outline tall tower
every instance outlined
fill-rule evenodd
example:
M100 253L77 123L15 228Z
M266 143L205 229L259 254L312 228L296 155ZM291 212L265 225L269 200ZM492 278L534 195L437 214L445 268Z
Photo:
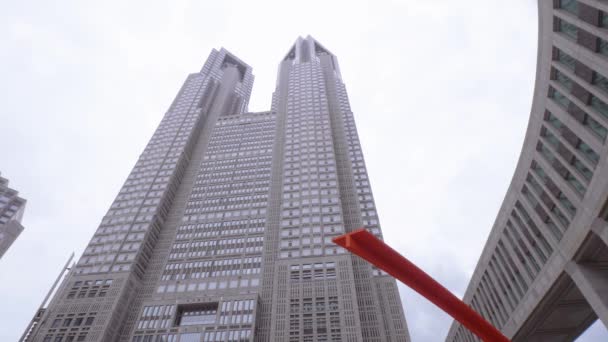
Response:
M71 270L27 341L101 341L147 342L254 341L408 341L409 337L395 280L335 246L330 238L365 225L380 237L380 230L354 124L336 58L312 38L299 38L281 64L271 112L246 113L253 80L250 67L225 50L213 51L202 70L187 79L77 265Z
M10 188L9 188L7 179L0 176L0 259L24 229L21 223L26 201L18 196L18 192Z
M358 258L353 257L330 241L334 237L364 226L381 238L380 227L351 110L336 56L310 36L305 39L299 38L279 65L276 89L273 95L272 109L278 116L279 134L274 167L277 171L273 179L268 227L266 234L263 277L263 286L260 292L262 307L259 320L261 341L408 341L409 337L395 280Z

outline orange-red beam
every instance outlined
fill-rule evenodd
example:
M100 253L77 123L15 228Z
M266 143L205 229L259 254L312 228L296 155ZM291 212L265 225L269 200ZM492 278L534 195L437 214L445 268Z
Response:
M335 243L366 260L396 278L432 302L484 341L490 342L510 342L504 335L469 306L455 296L448 290L419 268L382 241L363 228L332 239Z

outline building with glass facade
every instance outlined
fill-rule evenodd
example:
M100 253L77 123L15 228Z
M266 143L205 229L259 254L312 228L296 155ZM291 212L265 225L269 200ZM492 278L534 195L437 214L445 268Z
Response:
M380 227L351 109L336 57L313 38L299 38L281 62L270 111L249 114L247 107L254 78L250 67L227 50L213 50L200 72L189 75L76 265L71 269L49 304L26 334L25 341L60 342L80 341L169 342L240 341L409 341L408 330L395 280L332 243L331 238L364 226L381 238Z
M18 192L8 187L8 180L0 175L0 259L24 229L21 223L26 201L18 196Z
M464 296L465 301L514 341L573 341L598 319L608 328L608 148L606 141L608 132L608 2L595 0L539 0L539 38L536 82L530 118L520 158L513 178L478 264ZM459 324L453 323L446 341L479 341L476 337Z

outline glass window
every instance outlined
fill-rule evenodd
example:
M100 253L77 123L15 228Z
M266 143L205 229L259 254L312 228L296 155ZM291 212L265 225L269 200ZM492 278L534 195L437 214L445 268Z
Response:
M603 116L608 119L608 107L605 103L594 96L592 96L590 106Z
M182 310L179 316L179 326L197 325L208 324L212 324L216 322L217 312L217 303L210 303L190 308L186 308Z
M581 151L585 156L586 157L596 165L598 162L600 157L599 156L591 147L584 142L580 141L578 147L577 145L577 149Z
M202 335L201 333L187 333L183 334L180 334L180 342L200 342Z
M600 27L608 27L608 16L606 12L602 11L600 11Z
M590 180L594 173L586 167L578 158L574 157L573 161L570 163L588 180ZM559 143L560 145L559 139L548 130L544 129L541 135L545 137L546 141L550 143L558 152L559 150ZM582 141L581 144L585 144Z
M604 55L608 55L608 41L601 39L599 39L599 53L603 54Z
M606 128L593 118L588 115L585 115L585 118L583 124L585 126L589 129L594 133L602 138L602 140L605 140L608 134L608 130Z
M560 84L569 90L571 90L573 85L573 81L571 80L565 75L557 70L555 70L555 80Z
M567 108L570 103L570 102L565 96L555 89L551 87L549 89L549 97L551 98L557 103L562 106Z
M598 89L608 93L608 78L607 78L595 71L593 75L593 77L592 84L596 85Z
M599 155L588 145L583 141L579 139L580 141L577 146L573 146L578 150L581 151L585 157L595 165L599 162ZM585 119L583 124L604 138L606 137L607 130L590 116L586 115ZM556 129L561 132L564 125L558 120L556 116L549 112L546 112L549 114L545 120L551 124Z
M562 51L558 49L557 52L557 60L563 65L572 70L574 70L575 66L575 59L570 56Z
M577 35L578 29L575 25L569 23L561 19L555 19L558 20L558 31L563 33L568 37L575 40L577 39Z
M569 171L564 178L572 185L572 187L582 195L586 192L586 189ZM561 164L561 162L555 158L555 157L549 149L541 143L539 143L539 152L548 160L550 164ZM560 167L564 167L563 165Z
M569 12L575 15L578 15L578 1L576 0L560 0L559 3L559 8Z

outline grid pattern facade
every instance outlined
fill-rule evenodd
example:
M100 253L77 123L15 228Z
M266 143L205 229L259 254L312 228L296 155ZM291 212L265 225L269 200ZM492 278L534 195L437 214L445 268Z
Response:
M310 37L298 40L282 62L270 112L245 113L253 81L250 67L223 49L212 52L201 72L189 76L82 256L53 299L31 341L122 341L126 342L281 341L410 341L396 284L392 278L332 244L331 238L366 225L378 237L382 236L352 114L335 56ZM85 317L76 325L75 317Z
M0 176L0 259L23 230L21 223L26 201L18 196L18 192L8 187L8 180Z
M606 145L608 119L608 11L606 4L598 1L557 0L539 2L540 33L537 78L533 108L524 146L516 172L487 244L465 296L465 301L490 322L508 335L515 335L526 320L521 318L532 314L532 293L544 295L551 284L547 276L568 252L572 241L580 240L590 231L586 230L599 215L594 208L602 206L606 196L599 182L608 176L608 171L604 165L608 151ZM447 341L479 341L474 335L461 325L453 323ZM573 340L555 335L552 340Z

